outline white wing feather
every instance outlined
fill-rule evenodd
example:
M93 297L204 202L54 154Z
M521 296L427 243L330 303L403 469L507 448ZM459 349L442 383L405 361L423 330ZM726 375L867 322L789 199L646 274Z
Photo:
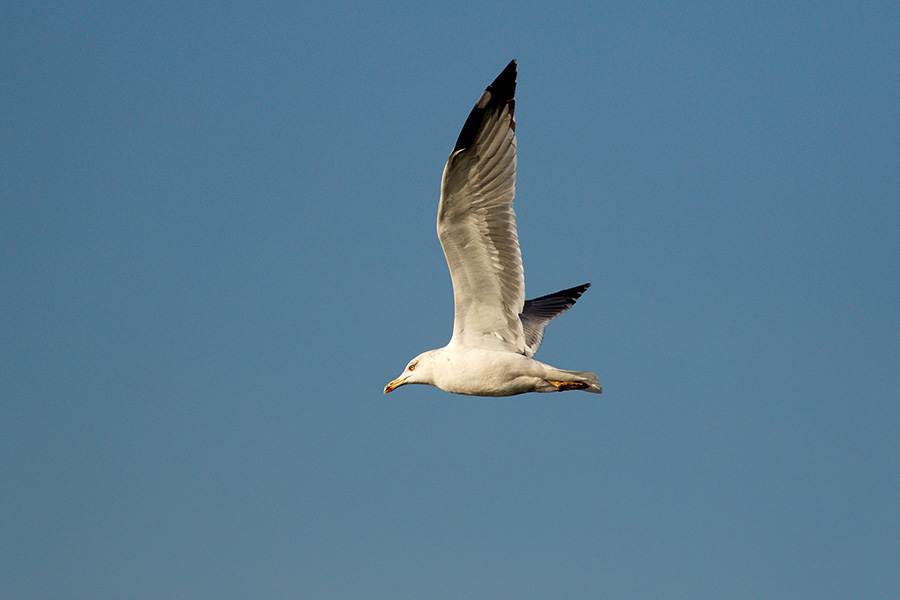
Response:
M454 328L451 343L480 347L495 345L499 341L519 354L527 351L520 315L525 301L523 268L512 204L515 192L516 152L514 100L516 66L514 60L484 92L469 117L444 169L437 224L438 235L450 270L454 294Z

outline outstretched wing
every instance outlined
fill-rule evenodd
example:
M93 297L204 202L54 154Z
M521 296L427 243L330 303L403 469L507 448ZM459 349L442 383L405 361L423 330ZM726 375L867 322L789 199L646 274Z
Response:
M590 287L590 282L582 285L530 300L525 301L521 317L521 321L523 326L526 345L526 355L531 356L537 351L541 344L545 329L548 323L573 306L580 296Z
M524 275L512 204L515 192L516 152L514 105L516 62L512 61L484 92L467 119L443 172L441 196L438 212L437 231L450 271L454 294L454 318L453 341L469 346L493 345L499 340L515 352L526 353L526 344L520 315L524 306Z

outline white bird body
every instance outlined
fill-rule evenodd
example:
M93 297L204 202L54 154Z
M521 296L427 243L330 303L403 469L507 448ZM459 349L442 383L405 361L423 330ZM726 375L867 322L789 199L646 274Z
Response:
M424 353L417 358L417 365L412 372L404 374L411 376L405 383L430 383L421 379L429 379L431 384L445 391L458 394L482 396L507 396L530 392L548 392L559 391L561 382L584 383L583 389L598 391L597 379L593 374L560 370L523 355L504 350L485 348L468 348L451 343L445 347Z
M470 114L444 169L438 213L437 232L450 270L454 294L454 325L452 338L446 347L426 352L413 359L399 377L385 386L384 394L404 384L418 383L432 385L451 393L485 396L505 396L531 392L546 392L576 389L601 393L598 378L593 373L560 370L530 358L540 346L546 324L572 306L590 284L583 285L529 301L525 301L524 274L512 204L515 193L516 149L514 106L516 64L513 60L485 91Z

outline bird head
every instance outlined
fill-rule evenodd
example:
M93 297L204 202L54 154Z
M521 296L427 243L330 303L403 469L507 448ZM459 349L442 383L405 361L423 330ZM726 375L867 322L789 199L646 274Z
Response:
M403 385L410 384L419 384L434 385L433 374L433 368L436 350L432 350L421 354L409 362L400 376L387 384L384 389L384 393L386 394Z

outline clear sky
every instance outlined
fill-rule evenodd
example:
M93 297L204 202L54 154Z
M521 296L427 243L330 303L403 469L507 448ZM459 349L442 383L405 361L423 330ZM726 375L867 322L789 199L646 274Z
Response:
M588 598L886 599L900 597L900 10L898 3L569 3L5 3L0 14L0 592L3 599L244 598ZM512 58L518 59L517 128L519 153L516 210L530 298L586 282L594 284L571 311L550 325L538 358L559 367L597 372L605 394L537 394L501 399L457 397L426 386L408 386L384 397L381 389L419 352L446 344L453 324L450 280L434 229L441 171L466 116L483 90Z

